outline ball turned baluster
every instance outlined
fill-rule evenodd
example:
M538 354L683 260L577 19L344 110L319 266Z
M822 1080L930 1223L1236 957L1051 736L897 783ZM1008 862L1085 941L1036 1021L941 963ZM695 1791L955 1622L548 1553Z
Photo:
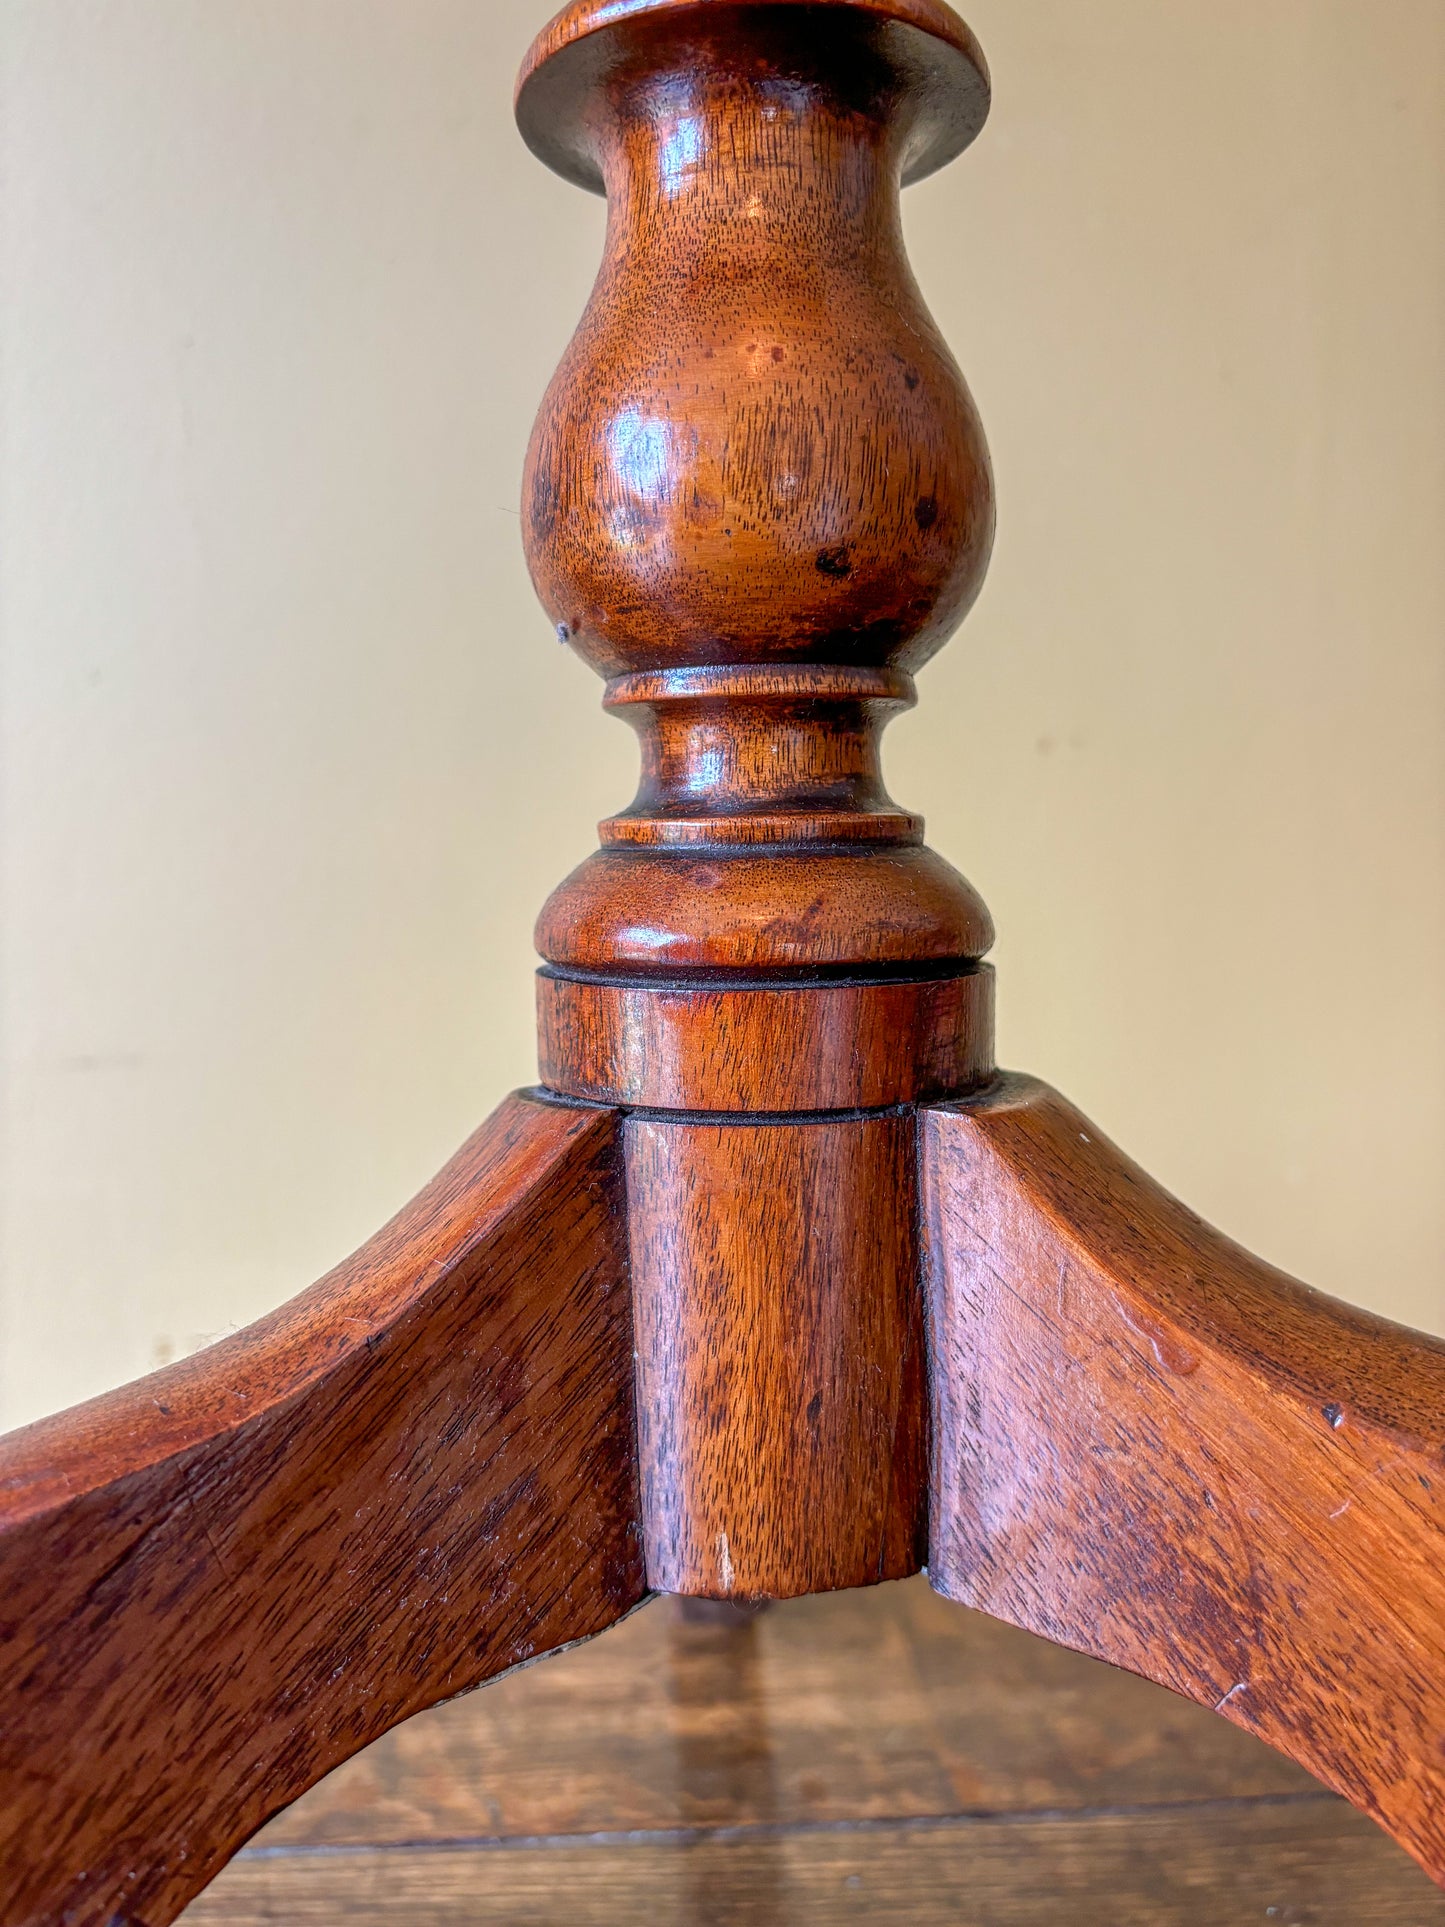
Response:
M528 564L556 632L607 679L606 703L639 731L643 779L631 806L601 826L601 847L551 896L538 925L542 1081L563 1097L625 1105L646 1540L650 1581L663 1590L758 1596L857 1584L914 1570L921 1561L926 1489L912 1104L976 1087L992 1070L990 923L982 903L883 788L878 737L979 592L993 535L993 481L968 389L920 298L903 250L898 189L961 151L987 113L987 69L963 22L936 0L587 1L562 13L531 50L518 90L518 118L531 147L567 177L608 195L606 251L591 301L544 402L528 455L523 502Z

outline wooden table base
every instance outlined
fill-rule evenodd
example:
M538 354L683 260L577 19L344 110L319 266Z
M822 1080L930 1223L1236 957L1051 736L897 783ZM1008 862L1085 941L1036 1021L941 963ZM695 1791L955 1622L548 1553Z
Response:
M1445 1346L1328 1301L1249 1257L1168 1197L1052 1091L994 1071L989 912L882 784L879 737L981 589L995 526L991 468L977 411L907 267L898 190L966 148L988 111L988 73L973 35L940 0L574 0L533 47L516 96L522 134L562 174L609 197L607 248L592 298L546 399L525 465L523 528L529 564L555 633L594 667L641 745L639 792L541 912L541 1090L514 1096L375 1242L288 1308L197 1358L0 1442L0 1927L167 1927L256 1829L344 1760L420 1710L611 1625L656 1590L728 1602L791 1599L929 1572L942 1593L1156 1680L1267 1740L1371 1816L1445 1882ZM1033 1773L985 1765L916 1725L911 1806L860 1762L846 1720L814 1738L808 1768L783 1778L763 1727L732 1734L732 1794L679 1726L675 1772L645 1790L591 1780L532 1809L508 1786L381 1787L361 1845L412 1810L384 1853L296 1856L307 1826L355 1826L319 1793L193 1919L484 1919L487 1891L517 1920L872 1918L938 1919L936 1894L967 1888L979 1919L1054 1918L1092 1885L1111 1922L1242 1918L1272 1885L1263 1918L1432 1919L1438 1906L1381 1842L1371 1856L1338 1808L1248 1747L1229 1756L1284 1791L1210 1811L1150 1792L1136 1766L1063 1768L1072 1714L1059 1714ZM988 1696L1022 1647L912 1590L893 1630L941 1691ZM742 1833L581 1846L626 1799L746 1813ZM687 1696L687 1634L671 1607L617 1633L609 1653L655 1652ZM733 1628L739 1666L804 1624L847 1633L851 1608L835 1602ZM466 1811L445 1854L426 1832L429 1800ZM519 1825L573 1844L499 1849ZM550 1690L513 1681L501 1707Z

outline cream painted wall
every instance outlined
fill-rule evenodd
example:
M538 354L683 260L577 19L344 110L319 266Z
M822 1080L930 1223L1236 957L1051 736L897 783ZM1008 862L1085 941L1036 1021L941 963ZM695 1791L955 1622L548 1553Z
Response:
M0 1417L12 1424L134 1374L258 1315L354 1246L422 1181L504 1091L532 1076L530 921L546 889L592 845L594 820L631 794L632 736L600 716L594 679L552 641L521 564L515 498L529 420L591 282L602 210L537 167L511 130L510 77L546 0L5 0L3 34L3 441L0 445L0 1051ZM1445 1329L1445 9L1438 0L979 0L970 15L995 65L996 114L978 149L907 202L918 274L973 383L996 450L1002 529L990 587L889 744L891 783L985 892L999 922L1003 1055L1058 1082L1175 1189L1262 1253L1361 1303Z

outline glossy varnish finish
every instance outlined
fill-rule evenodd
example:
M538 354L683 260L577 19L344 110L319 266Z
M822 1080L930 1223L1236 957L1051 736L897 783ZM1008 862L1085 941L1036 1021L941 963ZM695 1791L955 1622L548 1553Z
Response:
M916 180L946 164L973 141L988 114L989 72L978 40L945 0L809 0L812 23L822 38L850 20L871 25L911 98L905 179ZM597 192L604 188L603 171L586 110L599 81L617 62L618 44L597 31L611 24L696 27L700 7L719 19L736 0L571 0L536 38L525 59L517 86L517 118L525 138L537 154L564 176ZM751 14L773 4L798 12L797 0L755 0Z
M751 1123L633 1116L626 1125L630 1239L635 1306L642 1503L649 1584L658 1589L723 1597L785 1596L869 1583L915 1572L922 1563L926 1522L922 1314L915 1246L915 1126L911 1114Z
M606 706L637 729L643 773L633 804L601 826L601 847L552 897L538 925L542 1078L561 1094L634 1108L625 1131L646 1565L654 1587L711 1596L772 1597L868 1583L918 1568L925 1516L914 1104L976 1089L992 1071L991 923L967 882L922 845L922 822L887 796L878 755L882 727L915 697L911 672L944 642L979 590L993 534L993 496L986 447L968 392L916 289L901 246L899 184L964 146L986 111L987 80L972 37L945 8L712 4L572 7L537 43L518 93L523 132L554 166L608 194L607 249L592 300L544 403L528 458L523 505L528 561L558 633L607 678Z
M513 1100L375 1244L292 1307L191 1363L20 1435L0 1449L0 1911L5 1927L162 1927L265 1816L410 1712L610 1623L652 1587L748 1600L869 1584L928 1564L946 1593L1160 1680L1273 1742L1382 1821L1438 1877L1445 1876L1445 1603L1437 1497L1445 1463L1445 1349L1311 1295L1208 1231L1039 1086L992 1083L990 919L882 785L878 736L980 588L994 525L988 458L970 398L916 291L901 246L897 189L964 148L984 120L988 79L972 36L940 0L578 0L537 42L517 96L524 135L556 168L609 196L608 245L594 295L545 403L527 462L523 525L532 572L559 634L607 679L607 704L639 732L641 786L541 913L543 1095ZM426 1918L426 1874L392 1894L337 1888L347 1916ZM790 1877L836 1902L847 1860L817 1844ZM775 1877L714 1918L774 1918L788 1881ZM1043 1884L1051 1908L1074 1863L1066 1852Z
M908 975L919 963L967 968L992 944L992 925L978 897L952 867L928 848L777 845L762 850L705 848L682 852L604 850L584 861L547 901L537 927L537 949L558 971L646 974L663 983L675 973L826 970L854 975Z
M919 132L921 76L898 61L887 24L860 8L708 5L685 8L591 8L600 28L551 57L561 69L594 54L572 132L607 183L608 246L593 299L544 404L528 461L524 501L528 555L542 600L562 634L605 674L756 662L918 666L944 642L979 589L993 534L993 496L983 435L960 374L916 290L901 245L898 182ZM919 60L950 61L951 48L910 28Z
M1439 1880L1445 1869L1445 1347L1299 1286L1204 1225L1109 1144L1083 1116L1044 1086L1017 1078L975 1105L932 1111L924 1134L936 1452L929 1574L948 1595L1169 1685L1271 1742L1382 1822Z
M979 590L993 535L993 493L985 443L967 389L922 303L902 251L898 189L905 168L956 150L981 121L987 90L965 29L944 9L715 5L574 7L540 38L518 90L522 128L552 163L607 189L609 233L595 292L540 412L524 477L524 532L531 571L559 635L608 678L608 705L631 720L642 738L643 779L633 807L603 826L603 847L544 909L537 942L549 964L586 970L761 969L973 962L992 940L986 912L956 872L921 848L921 825L883 791L876 738L891 714L914 699L909 672L939 648Z
M543 1082L572 1096L635 1107L729 1113L881 1109L978 1087L991 1073L993 973L986 965L962 975L865 981L706 981L659 986L642 979L599 981L546 970L538 978L540 1050Z
M510 1099L414 1204L349 1263L271 1319L141 1383L13 1435L0 1448L0 1910L5 1927L163 1927L261 1823L348 1755L416 1711L613 1621L642 1596L619 1170L614 1116Z

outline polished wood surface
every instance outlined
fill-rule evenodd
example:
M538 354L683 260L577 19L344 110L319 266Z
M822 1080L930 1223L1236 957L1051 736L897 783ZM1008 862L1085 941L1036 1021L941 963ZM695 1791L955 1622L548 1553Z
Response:
M658 1590L715 1597L780 1597L872 1583L918 1571L925 1545L924 1360L914 1216L916 1132L911 1115L896 1114L761 1123L632 1116L625 1125L644 1533L649 1584Z
M523 529L532 576L560 636L607 678L606 706L638 731L642 776L633 804L601 825L601 847L552 896L537 927L542 1078L557 1093L634 1108L625 1130L647 1575L655 1588L712 1597L782 1597L903 1576L921 1563L925 1501L921 1302L917 1281L915 1103L975 1090L992 1071L991 921L970 885L922 844L922 821L889 798L880 773L881 729L915 697L910 672L945 642L980 589L993 537L993 489L984 437L963 380L923 305L901 245L900 183L957 151L981 124L988 96L982 61L963 23L941 8L707 4L574 6L543 34L525 66L517 103L523 133L561 172L607 191L610 219L596 289L540 411L524 475Z
M595 970L752 969L977 959L993 939L986 912L961 877L919 845L922 824L891 804L881 783L877 737L892 712L914 699L907 673L946 639L979 588L993 535L992 485L982 433L967 391L915 288L902 250L898 177L940 165L975 135L987 111L987 73L973 37L946 5L701 7L631 0L570 6L537 38L518 84L518 120L532 147L568 177L608 192L608 244L593 298L540 412L524 480L524 534L534 581L560 636L609 677L608 700L642 735L643 780L633 807L603 826L604 848L553 895L537 928L538 949L554 965ZM655 858L683 848L732 855L684 867ZM558 1087L577 1089L587 1074L575 1059ZM705 1090L678 1101L705 1109Z
M414 1203L353 1259L282 1311L190 1360L6 1439L0 1450L0 1917L8 1927L164 1927L259 1825L336 1764L408 1716L527 1659L606 1627L642 1596L631 1397L631 1332L614 1117L512 1098Z
M945 642L980 588L993 536L993 488L981 427L956 365L919 296L903 251L897 186L919 131L918 78L894 60L887 22L867 8L709 5L594 9L590 35L534 57L519 97L526 129L531 86L595 53L564 135L584 147L607 186L607 249L591 301L542 407L524 478L524 536L535 583L559 634L604 674L763 662L917 666ZM952 44L908 28L909 39L957 63Z
M930 1112L924 1142L935 1436L930 1574L949 1595L1169 1685L1281 1748L1385 1825L1439 1879L1445 1868L1445 1346L1310 1291L1214 1232L1145 1176L1066 1101L1033 1080L1009 1079L974 1105Z
M972 35L940 0L578 0L538 40L518 86L523 135L562 174L608 193L607 247L594 294L543 406L526 464L523 524L531 573L559 634L606 678L606 704L639 733L641 784L539 919L542 1092L511 1100L389 1231L297 1304L197 1359L0 1445L0 1922L12 1927L164 1927L267 1816L411 1713L618 1620L652 1587L727 1602L876 1586L920 1566L952 1597L1148 1676L1279 1747L1377 1819L1445 1881L1445 1602L1437 1505L1445 1464L1445 1348L1307 1293L1198 1223L1043 1086L993 1076L989 913L882 784L879 736L980 589L994 531L989 457L967 388L924 308L902 250L899 187L959 152L983 125L989 82ZM443 1762L421 1788L400 1737L287 1815L190 1916L202 1921L1028 1920L1418 1922L1443 1918L1420 1873L1291 1768L1204 1713L936 1603L915 1587L866 1606L830 1599L743 1621L656 1609L613 1636L623 1689L673 1747L670 1771L619 1772L573 1700L562 1720L584 1779L545 1778L547 1694L586 1680L584 1655L427 1730L470 1736L472 1779ZM880 1626L928 1684L910 1713L860 1719L871 1685L795 1697L840 1636L870 1674ZM810 1629L775 1714L750 1681L785 1626ZM1162 1731L1195 1748L1210 1795L1184 1793ZM511 1706L531 1750L486 1756L481 1739ZM731 1699L701 1692L708 1637L731 1657ZM1029 1694L1028 1668L1074 1683L1070 1701ZM960 1692L996 1726L938 1725ZM1145 1722L1114 1736L1108 1698Z
M899 182L950 113L980 125L987 94L967 29L944 7L705 5L574 6L541 36L525 67L517 104L523 132L553 165L606 186L609 214L605 254L591 300L539 412L523 483L523 536L535 584L559 636L608 679L607 703L639 731L643 775L635 803L603 826L603 848L553 895L537 928L540 953L561 971L765 970L976 962L993 938L986 911L961 877L921 846L921 824L882 788L877 737L891 715L914 699L910 671L940 648L979 591L993 538L993 486L983 434L963 380L920 299L902 248Z
M969 973L908 980L701 983L668 987L644 980L592 979L545 970L538 977L539 1051L543 1083L576 1097L646 1109L765 1113L880 1109L973 1089L985 1083L992 1070L994 973L986 965Z
M672 974L833 972L861 976L905 976L918 967L954 964L962 975L991 947L994 926L978 896L954 868L928 848L913 846L796 849L780 844L765 852L704 850L682 853L599 851L577 868L547 900L536 927L536 949L560 973L651 975L664 984Z
M571 0L537 36L525 60L517 85L517 119L532 150L564 176L595 191L604 191L603 170L580 111L619 57L619 42L605 30L620 23L631 27L691 24L700 4L720 19L733 0ZM867 19L904 83L913 123L905 175L913 181L947 163L975 138L988 113L990 91L988 70L981 48L969 28L943 0L810 0L816 24L824 34L837 28L839 14L822 15L820 8L847 8L855 20ZM756 5L776 4L798 12L796 0L756 0Z
M259 1927L260 1923L414 1922L423 1927L659 1921L674 1927L818 1927L818 1923L894 1923L898 1927L1037 1927L1066 1913L1082 1927L1425 1926L1445 1919L1445 1899L1384 1835L1258 1741L1171 1694L942 1601L918 1578L905 1584L787 1603L755 1617L694 1617L717 1610L658 1601L593 1643L408 1724L344 1767L272 1824L186 1916L186 1927Z

